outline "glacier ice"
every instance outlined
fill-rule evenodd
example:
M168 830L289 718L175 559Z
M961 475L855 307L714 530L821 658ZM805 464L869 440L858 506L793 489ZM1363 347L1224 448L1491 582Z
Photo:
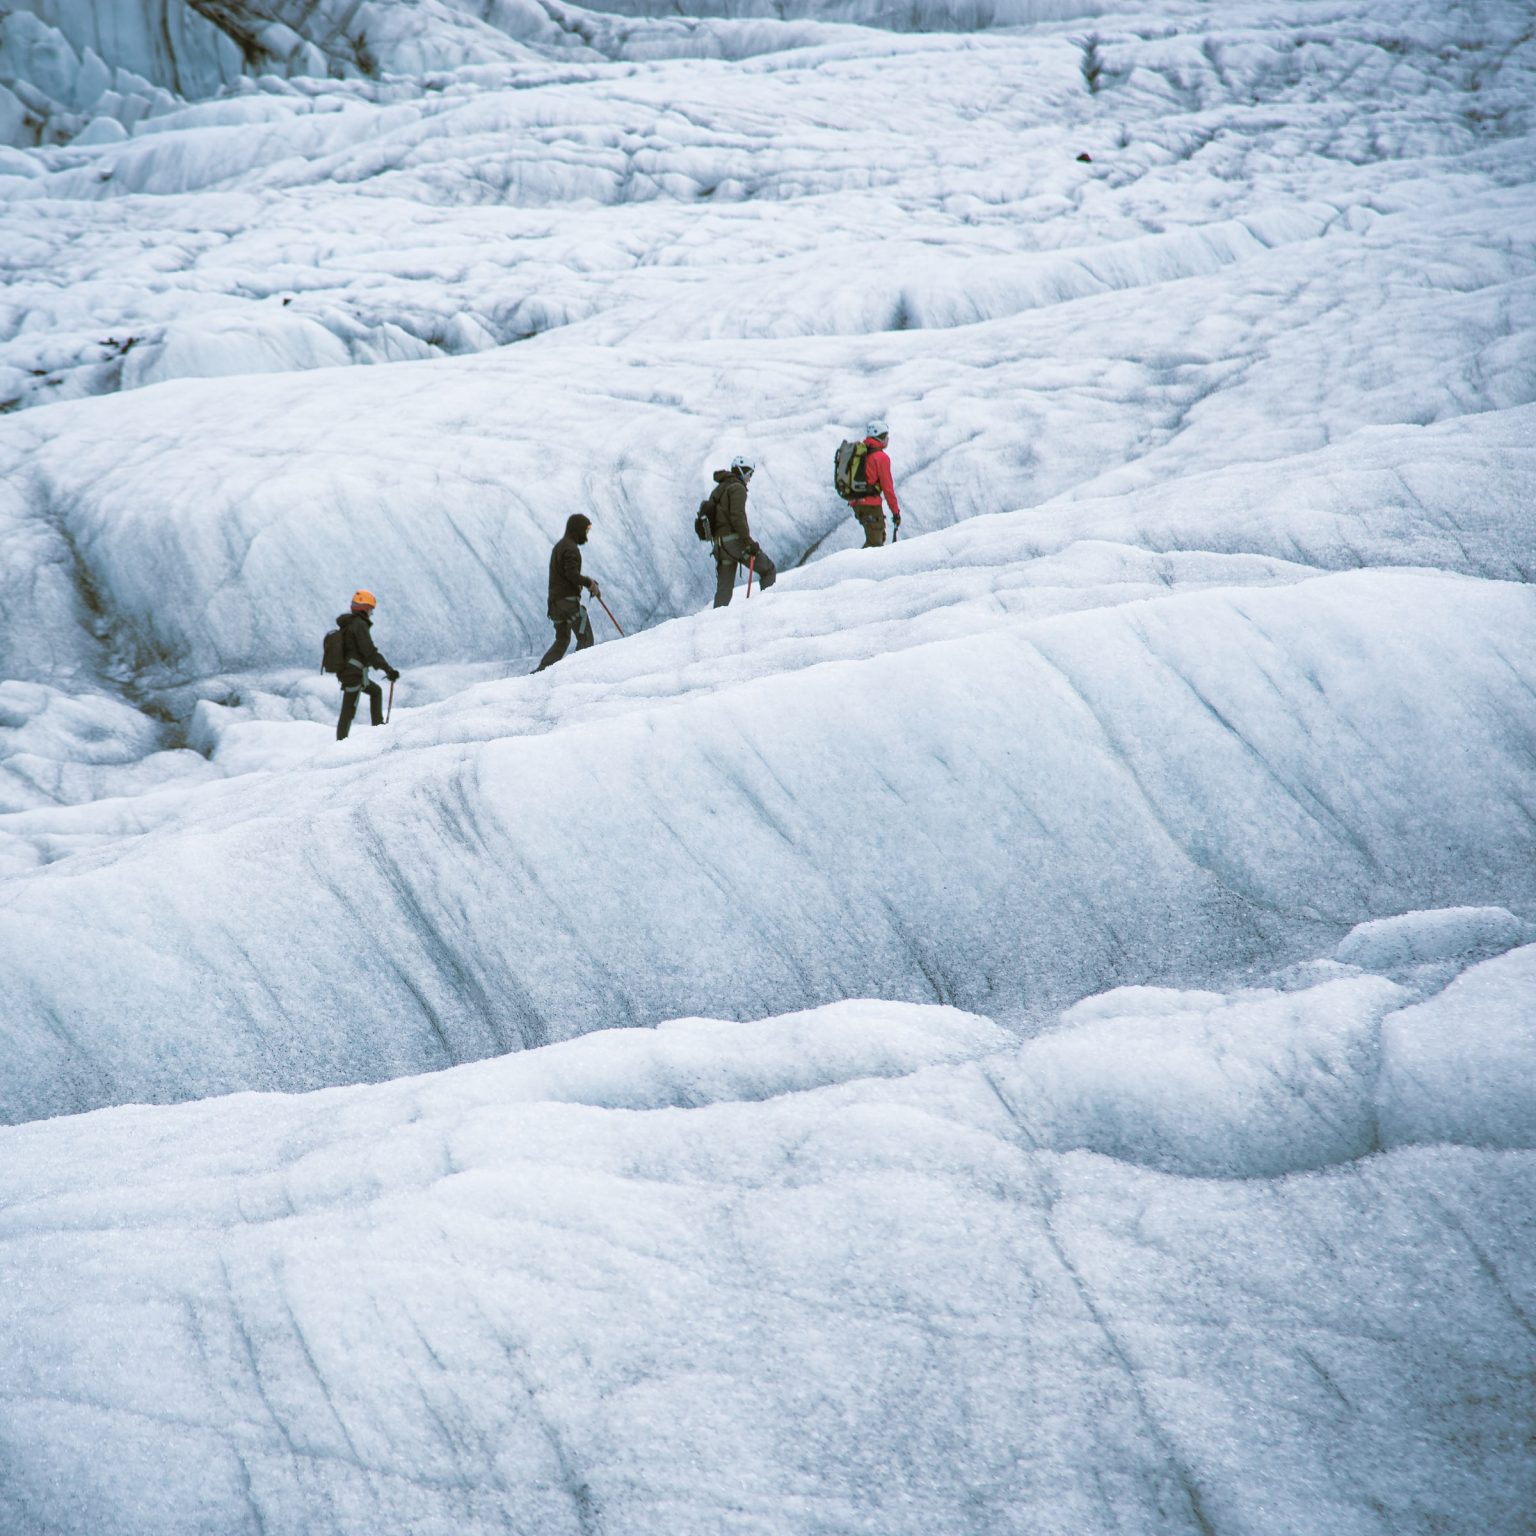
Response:
M1536 1301L1536 846L1532 509L1536 504L1536 46L1522 5L1249 0L1109 10L1088 0L876 5L865 0L223 4L224 32L178 0L29 0L0 16L0 1469L0 1531L30 1536L258 1532L1219 1532L1223 1536L1529 1536ZM358 584L379 592L378 640L403 673L390 726L337 744L319 637ZM753 453L752 527L785 573L771 593L707 612L713 571L689 524L712 467ZM625 629L538 678L548 544L576 510L595 517L586 563ZM890 418L904 536L872 555L827 485L832 447L873 413Z
M1401 1103L1395 1149L1360 1160L1337 1139L1338 1123L1369 1114L1376 1049L1390 1071L1393 986L1334 981L1288 996L1110 998L1061 1033L1011 1046L986 1022L930 1006L843 1004L762 1025L686 1020L651 1032L607 1031L508 1058L367 1088L130 1108L0 1130L9 1510L36 1529L1517 1531L1536 1491L1522 1428L1536 1409L1528 1370L1532 1295L1529 1122L1522 1152L1442 1145ZM1163 1172L1123 1142L1123 1091L1171 1111L1205 1075L1238 1116L1251 1094L1243 1072L1292 1051L1291 1130L1225 1178ZM1086 1031L1125 1032L1147 1061L1056 1049ZM1335 1099L1309 1106L1306 1076L1336 1071ZM1137 1013L1162 1020L1162 1039L1127 1032Z

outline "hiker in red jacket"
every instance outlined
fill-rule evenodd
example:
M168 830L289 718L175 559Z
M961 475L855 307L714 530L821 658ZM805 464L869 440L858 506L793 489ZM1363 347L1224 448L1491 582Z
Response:
M872 489L869 495L851 500L850 505L865 533L865 548L883 546L886 541L886 525L881 495L890 508L894 527L899 531L901 514L894 486L890 462L886 449L889 437L888 425L883 419L874 419L866 427L865 444L869 451L864 461L863 478Z

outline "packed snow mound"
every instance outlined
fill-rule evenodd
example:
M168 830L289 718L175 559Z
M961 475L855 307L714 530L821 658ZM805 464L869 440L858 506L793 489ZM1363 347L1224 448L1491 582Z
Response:
M1381 1137L1386 1146L1413 1140L1444 1140L1485 1146L1530 1147L1536 1132L1536 950L1528 946L1468 969L1435 998L1394 1015L1383 1026L1383 1072L1377 1099Z
M1504 909L1471 907L1385 919L1359 925L1339 944L1334 956L1344 963L1387 974L1438 964L1464 965L1468 959L1505 951L1531 936L1531 926Z
M1536 657L1536 608L1529 587L1456 576L1374 571L1102 603L999 613L990 575L968 604L940 584L903 650L883 645L894 618L850 554L847 601L834 586L800 593L791 574L767 601L677 622L564 663L551 674L481 684L338 749L325 725L253 723L240 772L224 781L6 818L11 868L0 931L10 952L4 1114L11 1120L126 1099L175 1099L246 1086L307 1086L421 1070L604 1027L714 1011L748 1017L870 992L1018 1017L1124 981L1222 978L1260 960L1303 959L1365 914L1449 901L1530 909L1536 854L1522 790L1535 744L1525 700Z
M1004 1531L1238 1530L1276 1536L1326 1527L1349 1536L1517 1536L1536 1492L1526 1433L1536 1417L1529 1361L1536 1155L1413 1142L1416 1109L1396 1100L1397 1147L1364 1160L1374 1079L1431 1032L1395 1025L1393 983L1360 977L1285 995L1119 994L1073 1010L1057 1035L1021 1044L954 1010L853 1003L755 1025L692 1020L648 1032L617 1031L424 1078L293 1098L248 1095L170 1109L128 1108L0 1131L0 1260L19 1283L0 1290L9 1371L0 1416L7 1468L0 1521L49 1536L206 1530L712 1533ZM1530 948L1478 967L1434 1002L1442 1037L1477 1023L1484 975L1536 956ZM1211 1163L1225 1140L1226 1178L1152 1171L1182 1146ZM1136 1106L1153 1168L1120 1159ZM1317 1172L1278 1177L1283 1145Z

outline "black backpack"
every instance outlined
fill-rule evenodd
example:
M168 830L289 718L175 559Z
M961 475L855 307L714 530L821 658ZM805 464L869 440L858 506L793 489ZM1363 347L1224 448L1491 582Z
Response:
M833 481L835 491L844 501L866 497L878 488L865 479L865 469L869 448L866 442L844 440L835 453Z
M345 661L344 637L340 628L334 628L324 636L322 652L322 672L331 673L339 676Z
M721 488L717 486L715 490L700 503L694 521L694 531L700 540L707 543L713 543L716 537L714 525L714 515L716 499Z

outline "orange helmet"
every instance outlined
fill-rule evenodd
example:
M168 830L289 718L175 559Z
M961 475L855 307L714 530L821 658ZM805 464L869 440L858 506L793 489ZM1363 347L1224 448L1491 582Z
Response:
M351 602L351 608L353 612L366 611L371 612L377 605L377 599L373 593L365 589L359 589L353 595Z

